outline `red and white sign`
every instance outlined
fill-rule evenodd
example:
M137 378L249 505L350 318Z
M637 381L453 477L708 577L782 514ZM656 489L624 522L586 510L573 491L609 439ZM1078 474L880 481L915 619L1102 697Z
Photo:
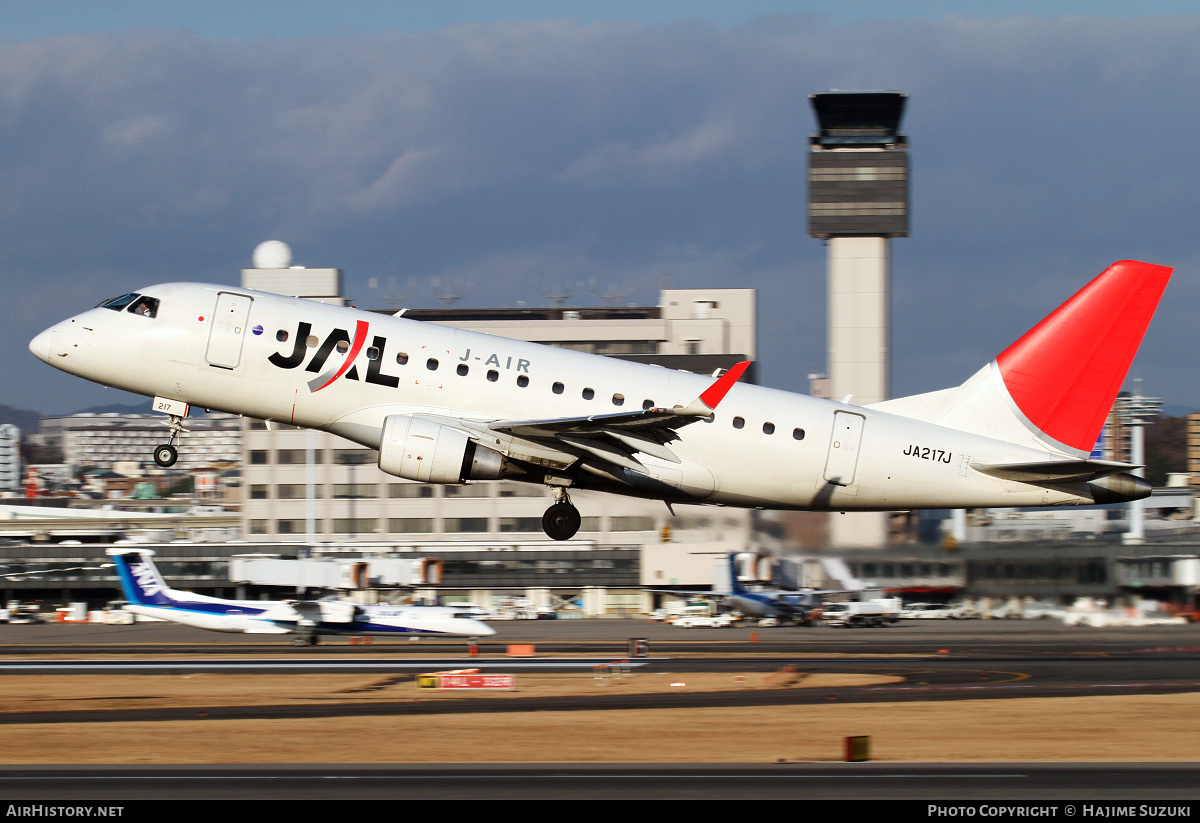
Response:
M439 674L438 679L438 688L444 690L475 689L515 689L515 675L509 674Z

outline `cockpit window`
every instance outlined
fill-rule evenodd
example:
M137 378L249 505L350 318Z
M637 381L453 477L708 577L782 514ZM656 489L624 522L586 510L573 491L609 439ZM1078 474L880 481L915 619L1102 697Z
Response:
M121 296L106 300L98 304L97 307L104 307L116 311L120 311L137 299L140 295L136 293L128 293Z
M158 299L143 295L133 302L128 309L129 312L152 318L156 316L159 303Z

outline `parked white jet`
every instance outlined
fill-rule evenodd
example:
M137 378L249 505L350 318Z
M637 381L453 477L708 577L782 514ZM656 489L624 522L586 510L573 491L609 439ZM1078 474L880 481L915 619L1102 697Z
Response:
M169 414L171 439L154 454L160 465L172 465L189 404L328 431L377 450L382 471L419 482L450 484L501 478L549 485L557 498L542 519L548 536L568 540L580 527L580 514L567 497L570 489L585 488L683 503L832 511L1072 505L1128 501L1148 496L1151 487L1125 464L1088 458L1172 271L1165 267L1124 260L1113 265L959 387L861 407L749 385L734 385L748 364L739 364L715 381L688 373L234 287L178 283L153 286L110 300L41 332L30 344L31 352L54 367L103 384L154 397L153 408Z
M240 601L223 599L172 589L164 581L152 559L153 551L118 547L106 551L114 560L128 604L124 608L132 613L215 631L255 634L299 634L298 644L316 644L320 635L385 636L456 636L479 637L495 634L494 629L453 607L372 605L366 606L339 600Z

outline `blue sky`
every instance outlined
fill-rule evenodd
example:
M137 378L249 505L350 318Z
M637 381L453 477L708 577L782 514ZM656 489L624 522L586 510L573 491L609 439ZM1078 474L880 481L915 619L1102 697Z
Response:
M417 34L451 25L521 20L571 19L581 23L621 21L656 24L696 18L717 27L737 25L772 14L806 14L820 25L837 26L853 22L905 19L939 20L954 15L976 18L1053 18L1072 14L1121 18L1146 17L1148 4L1116 0L977 0L967 3L944 0L841 0L837 2L804 0L531 0L446 0L415 2L380 0L342 0L338 2L304 2L300 0L157 0L26 0L0 3L0 31L6 39L27 40L81 33L117 32L135 28L186 29L204 37L227 39L289 38L396 30ZM1194 0L1160 0L1152 4L1154 14L1192 13L1197 9Z
M368 278L393 279L409 305L436 305L434 279L463 294L462 306L537 304L564 287L579 306L612 289L641 304L653 303L665 274L675 286L749 285L760 290L760 375L766 384L796 391L824 362L824 249L805 233L805 149L813 124L806 95L827 89L884 88L906 91L913 174L912 237L893 241L893 390L906 395L956 385L1114 260L1135 257L1179 269L1134 368L1149 392L1174 405L1200 408L1192 331L1200 299L1194 225L1200 187L1195 89L1200 83L1200 12L1193 3L1157 3L1149 16L1132 3L371 3L41 3L0 3L0 267L8 290L0 340L10 378L0 403L55 413L130 398L52 371L26 353L25 344L41 328L111 295L169 279L234 283L258 241L281 238L294 248L298 265L343 267L349 292L369 304Z

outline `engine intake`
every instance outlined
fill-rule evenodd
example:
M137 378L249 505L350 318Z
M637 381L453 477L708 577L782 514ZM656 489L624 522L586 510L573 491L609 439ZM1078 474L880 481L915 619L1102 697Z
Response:
M385 420L381 433L378 467L386 473L412 480L429 483L456 484L471 480L485 480L500 479L506 460L498 452L476 445L464 431L425 418L409 415L390 415Z

